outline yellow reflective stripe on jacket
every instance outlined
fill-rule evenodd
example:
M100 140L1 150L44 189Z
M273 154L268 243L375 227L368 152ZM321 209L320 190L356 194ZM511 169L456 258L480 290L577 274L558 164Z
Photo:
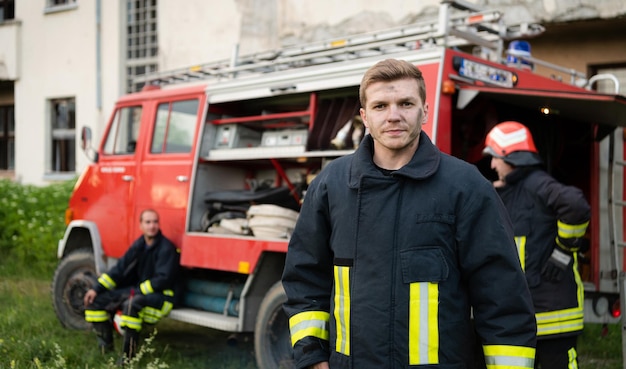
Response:
M439 292L439 284L430 282L410 283L409 312L409 365L414 365L439 364L439 343L438 320Z
M537 324L537 336L551 335L582 330L583 328L583 309L579 307L576 308L546 312L536 314Z
M325 340L329 340L329 323L330 315L328 312L320 311L305 311L292 316L289 321L292 345L294 346L300 339L310 336Z
M484 345L483 349L485 357L485 361L487 369L530 369L534 368L535 354L535 349L528 347L501 345Z
M108 290L114 289L116 287L116 283L108 274L104 273L98 278L98 282L102 285Z
M147 295L153 293L154 293L154 291L151 285L151 284L150 280L147 280L140 284L140 289L142 293L142 294Z
M536 313L537 327L537 336L552 335L562 333L578 331L583 329L584 321L583 302L584 304L584 287L578 269L577 253L573 253L574 260L573 267L573 271L577 286L577 307L553 311Z
M104 322L109 320L109 315L107 311L103 310L85 310L85 320L88 322Z
M344 266L335 266L334 269L335 294L334 299L334 315L337 326L336 329L336 346L334 350L349 357L350 353L350 285L349 281L350 275L350 267Z
M519 236L514 238L518 250L518 254L522 270L525 271L525 259L526 251L525 253L526 241L527 240L526 236Z
M584 236L589 223L589 221L581 224L575 224L573 225L564 223L560 221L557 221L558 232L558 236L564 238L579 238Z

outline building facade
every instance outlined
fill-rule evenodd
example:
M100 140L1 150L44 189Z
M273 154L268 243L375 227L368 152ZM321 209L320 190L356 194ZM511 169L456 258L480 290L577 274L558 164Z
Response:
M94 134L92 141L95 146L103 134L115 101L119 96L138 89L141 85L134 82L134 76L159 70L163 71L277 48L384 29L436 16L440 0L415 1L393 0L386 2L359 0L305 2L298 0L106 0L0 0L0 176L31 184L43 184L75 177L90 161L80 148L80 131L83 126L90 126ZM626 2L615 0L474 0L468 2L503 11L505 23L535 22L546 26L546 32L531 40L532 56L591 75L602 72L613 73L622 81L621 93L626 95ZM610 91L611 86L597 86Z

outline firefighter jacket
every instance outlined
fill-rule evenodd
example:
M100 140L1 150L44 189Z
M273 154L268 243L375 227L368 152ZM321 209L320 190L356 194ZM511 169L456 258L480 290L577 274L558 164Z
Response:
M409 164L387 176L373 164L373 140L368 134L355 153L330 162L309 186L297 224L290 240L282 282L287 296L284 307L288 317L296 367L304 368L317 362L329 361L331 369L348 368L472 368L474 342L471 312L473 306L474 325L482 344L489 368L509 369L533 368L536 328L531 299L516 252L511 226L501 201L492 186L473 166L440 152L422 131L416 153Z
M498 190L512 221L520 258L533 299L538 327L538 340L546 336L553 337L557 335L572 335L580 333L583 327L583 314L584 292L583 285L578 272L577 253L572 251L572 260L565 271L563 278L557 283L542 277L541 273L557 244L556 239L580 238L584 236L590 219L590 207L581 190L561 184L539 167L518 167L505 178L506 185Z
M179 255L178 250L173 243L159 232L151 246L147 245L143 236L139 237L111 269L98 278L98 282L94 288L99 293L118 288L133 287L136 292L146 295L153 293L160 293L173 296L178 276L179 264Z

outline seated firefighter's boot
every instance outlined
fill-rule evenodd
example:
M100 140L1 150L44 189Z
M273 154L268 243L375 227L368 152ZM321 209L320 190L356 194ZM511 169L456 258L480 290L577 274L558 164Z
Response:
M98 347L101 353L107 353L112 351L114 347L113 344L113 336L112 327L109 322L93 322L92 325L97 337L98 343Z
M136 355L138 346L139 336L139 331L134 330L126 327L124 334L124 341L123 348L124 354L118 363L122 363L126 360L130 360Z

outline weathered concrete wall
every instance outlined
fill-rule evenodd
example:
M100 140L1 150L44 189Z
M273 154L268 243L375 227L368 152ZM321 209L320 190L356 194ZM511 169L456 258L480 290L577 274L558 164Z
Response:
M373 31L410 23L436 16L440 2L436 0L420 1L410 1L392 0L388 2L348 0L339 2L323 0L315 2L304 2L297 0L236 0L241 14L242 27L240 38L243 51L252 51L327 39L344 35ZM506 24L517 24L521 22L536 22L544 24L622 17L626 17L626 2L619 0L478 0L470 2L486 8L503 11Z

